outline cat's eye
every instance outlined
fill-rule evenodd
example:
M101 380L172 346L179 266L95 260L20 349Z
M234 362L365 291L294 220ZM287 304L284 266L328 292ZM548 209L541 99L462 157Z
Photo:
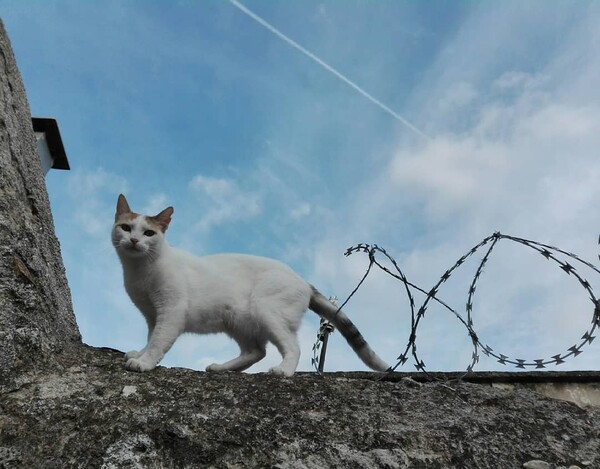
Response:
M156 234L155 231L151 230L146 230L144 233L145 236L150 237Z
M123 231L130 232L131 230L131 226L127 224L121 224L120 227Z

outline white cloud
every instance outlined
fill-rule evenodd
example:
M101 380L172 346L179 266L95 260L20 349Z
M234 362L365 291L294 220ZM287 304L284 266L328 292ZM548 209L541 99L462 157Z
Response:
M500 75L486 92L486 101L479 104L474 124L462 133L446 133L415 149L400 148L390 162L390 191L404 198L410 197L424 205L429 221L440 221L447 217L458 217L472 227L484 224L505 229L521 229L532 235L543 237L549 233L546 227L558 221L576 223L582 228L592 226L594 202L600 194L600 188L592 182L600 172L600 162L594 154L600 143L600 135L596 130L600 125L600 103L593 101L582 103L564 90L570 88L560 81L552 88L543 76L511 71ZM494 91L499 87L512 89L512 96L508 98ZM584 76L595 71L597 60L591 60L589 69L582 70ZM460 229L464 236L465 225Z
M261 198L258 192L248 191L241 188L239 183L231 179L217 178L201 175L196 175L188 186L198 198L200 211L200 221L196 224L196 228L203 232L207 232L217 226L227 223L250 219L260 214L262 210Z
M108 237L108 228L114 219L114 212L116 204L117 194L128 192L128 183L126 179L118 175L109 172L100 167L92 170L74 170L68 179L67 190L69 197L78 202L73 217L77 222L77 229L95 238ZM115 201L111 204L106 202L107 196L111 196Z
M162 193L158 193L151 197L148 202L143 208L142 213L148 215L154 215L159 213L170 205L166 194Z
M301 203L291 210L290 215L291 219L298 220L304 218L310 215L312 210L311 205L305 202L304 202L302 203Z
M468 105L473 103L478 96L478 93L475 87L471 84L465 81L461 81L451 85L447 90L445 95L437 102L437 112L444 114L451 112L456 112Z
M537 88L548 80L548 75L534 75L521 71L507 71L492 83L492 88L499 92L516 89L520 90Z
M102 191L125 192L129 186L126 179L121 176L109 172L100 167L90 170L74 170L71 177L68 181L68 185L69 193L74 197L88 197Z
M506 159L501 148L469 137L444 136L436 138L418 153L409 153L402 149L393 159L390 166L390 178L393 185L406 196L425 200L429 212L440 216L462 209L466 206L498 194L498 190L505 189L497 186L501 184L501 173L506 171Z

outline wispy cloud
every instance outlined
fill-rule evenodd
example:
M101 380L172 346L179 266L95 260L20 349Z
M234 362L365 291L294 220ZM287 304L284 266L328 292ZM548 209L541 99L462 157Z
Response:
M141 212L142 213L148 215L153 215L157 214L172 204L168 199L167 195L163 193L159 193L152 196L148 201Z
M79 202L73 214L73 218L77 221L77 227L89 235L99 238L107 236L106 220L111 220L114 216L114 205L116 201L116 195L128 192L129 182L123 177L100 168L90 170L74 170L68 181L67 190L69 197ZM106 203L106 196L112 196L115 201L112 205Z
M253 218L261 213L262 208L260 196L257 192L243 190L238 183L232 179L211 177L197 174L190 183L189 188L196 197L200 215L200 221L195 225L197 229L205 233L220 225Z
M290 215L291 218L296 220L309 216L311 213L311 208L310 204L306 203L301 203L293 209L291 210Z

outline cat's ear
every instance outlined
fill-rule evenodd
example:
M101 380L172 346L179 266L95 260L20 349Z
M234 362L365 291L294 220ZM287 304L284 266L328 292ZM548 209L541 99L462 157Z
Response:
M164 233L167 229L171 221L172 214L174 213L174 207L168 207L152 218L161 228Z
M124 214L131 213L131 210L125 197L123 194L120 194L118 198L116 209L115 220L116 222L120 216Z

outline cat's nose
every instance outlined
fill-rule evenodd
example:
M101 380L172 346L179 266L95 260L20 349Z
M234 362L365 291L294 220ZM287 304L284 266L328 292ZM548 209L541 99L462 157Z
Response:
M133 246L134 246L140 241L136 238L130 238L130 240Z

